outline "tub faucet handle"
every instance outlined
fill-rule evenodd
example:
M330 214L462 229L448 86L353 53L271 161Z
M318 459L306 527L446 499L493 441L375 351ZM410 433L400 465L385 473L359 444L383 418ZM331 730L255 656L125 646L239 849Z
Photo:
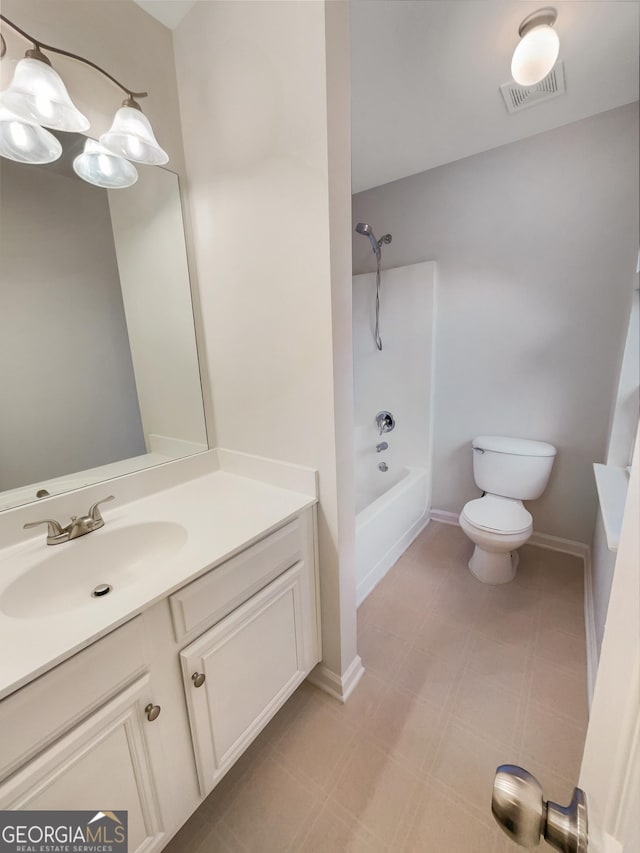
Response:
M394 416L388 411L382 410L376 414L376 423L378 427L380 435L392 431L395 427L396 424Z

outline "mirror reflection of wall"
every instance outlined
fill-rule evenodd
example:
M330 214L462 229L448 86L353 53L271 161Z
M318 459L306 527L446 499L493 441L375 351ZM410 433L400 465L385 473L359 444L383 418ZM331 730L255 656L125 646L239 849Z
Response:
M19 490L0 499L0 508L34 499L36 490L53 479L132 459L134 464L106 470L52 486L55 492L203 450L207 447L178 184L175 174L152 166L140 170L139 183L125 190L107 191L83 182L72 173L68 156L50 166L30 166L2 160L2 206L0 210L0 253L3 259L0 292L0 337L4 354L0 380L0 490ZM71 153L85 140L63 133L60 138ZM34 484L27 497L22 488Z

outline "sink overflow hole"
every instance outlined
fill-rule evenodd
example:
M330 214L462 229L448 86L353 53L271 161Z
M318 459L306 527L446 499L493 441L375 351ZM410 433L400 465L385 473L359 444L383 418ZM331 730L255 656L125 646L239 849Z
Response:
M112 591L113 587L108 584L100 584L94 588L91 594L94 597L101 597L106 595Z

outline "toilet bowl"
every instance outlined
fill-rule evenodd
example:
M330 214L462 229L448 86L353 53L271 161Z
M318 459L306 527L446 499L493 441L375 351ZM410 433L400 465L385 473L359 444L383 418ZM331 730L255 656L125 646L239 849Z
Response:
M468 502L460 515L460 527L476 546L468 565L471 572L480 581L491 584L500 584L509 582L515 577L519 560L517 550L530 538L533 528L531 515L519 500L488 494L483 497Z
M485 494L466 503L459 517L460 526L475 546L468 568L478 580L490 584L508 583L515 577L519 561L517 551L530 537L533 531L532 517L521 501L539 498L547 485L556 453L555 447L545 442L499 436L480 436L472 441L474 480Z

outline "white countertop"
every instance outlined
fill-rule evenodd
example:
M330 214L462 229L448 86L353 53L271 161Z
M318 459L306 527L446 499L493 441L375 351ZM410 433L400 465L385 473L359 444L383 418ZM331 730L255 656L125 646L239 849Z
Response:
M111 631L131 618L280 526L288 519L316 502L315 496L272 485L227 471L216 470L137 500L118 506L118 480L108 484L117 501L103 506L104 527L75 541L54 546L45 545L46 527L41 528L37 536L0 550L0 594L36 560L82 546L83 541L93 538L93 545L111 532L132 525L163 521L182 525L189 534L180 550L163 561L161 556L154 559L153 566L136 580L120 589L116 586L107 597L90 600L87 607L36 618L14 618L0 611L0 699Z

